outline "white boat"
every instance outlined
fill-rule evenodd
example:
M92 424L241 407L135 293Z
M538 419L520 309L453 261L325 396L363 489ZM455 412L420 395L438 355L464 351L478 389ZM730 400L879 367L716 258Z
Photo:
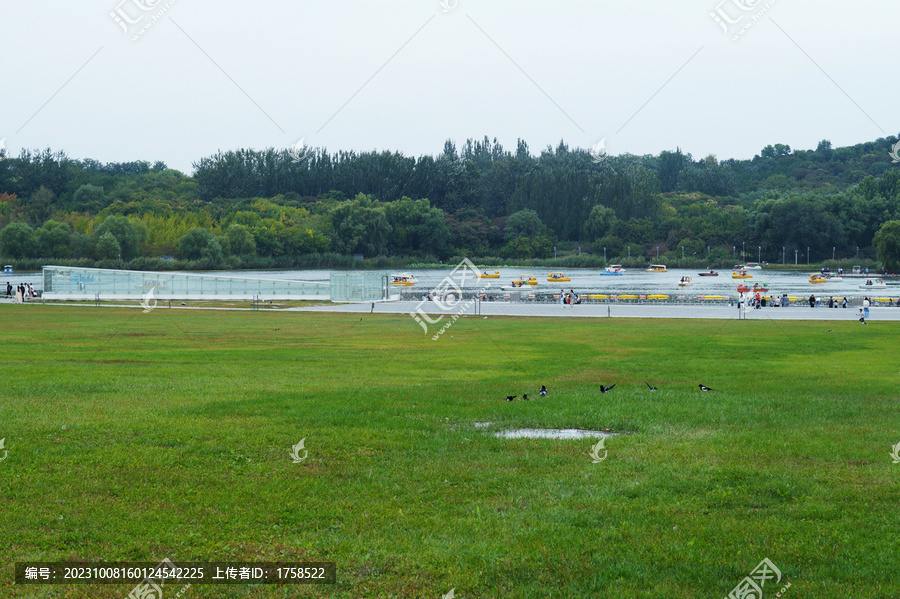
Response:
M748 269L756 269L761 270L762 268L760 264L756 263L748 262L745 268Z
M859 285L859 289L865 289L884 288L888 286L882 281L882 279L869 279L864 283Z
M620 265L609 265L599 274L609 276L621 276L627 271Z
M679 282L678 285L682 287L692 286L692 282L691 277L687 276L683 276Z

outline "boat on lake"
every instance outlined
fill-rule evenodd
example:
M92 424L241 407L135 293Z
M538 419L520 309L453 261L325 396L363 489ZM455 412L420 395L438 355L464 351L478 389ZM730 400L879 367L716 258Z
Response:
M698 273L698 276L719 276L719 273L715 271L711 270L707 272Z
M416 284L417 280L413 274L407 273L402 273L400 274L391 274L391 285L402 286L412 286Z
M748 273L746 269L741 269L739 270L735 270L732 274L732 279L747 279L752 278L752 275Z
M812 274L809 279L809 283L815 284L824 283L828 282L828 278L822 275L816 274Z
M496 270L490 273L486 270L481 273L477 274L478 278L491 279L500 279L500 273Z
M742 293L747 292L768 292L769 288L768 284L764 282L758 282L753 284L753 286L749 286L742 284L737 287L737 291Z
M512 281L512 285L515 287L520 287L527 284L533 286L539 285L536 277L532 275L520 275L519 278Z
M668 272L667 269L666 265L658 265L650 264L646 270L646 272Z
M678 286L683 287L692 286L692 282L691 277L687 276L682 276L680 282L679 280Z
M886 288L887 286L882 279L869 279L864 283L859 285L860 290L861 289Z
M13 266L11 265L5 265L4 268L4 274L13 274Z
M556 272L548 274L547 281L552 282L570 282L571 278L560 272Z
M601 275L608 276L621 276L627 271L620 265L608 265L604 270L600 272Z

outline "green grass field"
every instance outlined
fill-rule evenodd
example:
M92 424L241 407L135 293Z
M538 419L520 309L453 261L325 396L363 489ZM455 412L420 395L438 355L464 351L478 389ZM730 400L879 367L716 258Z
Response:
M766 557L782 571L782 581L764 587L767 599L789 582L783 598L895 598L900 596L897 537L900 520L900 465L891 462L891 447L900 441L898 323L806 322L462 317L436 342L407 316L216 311L1 305L3 365L0 389L0 434L8 454L0 466L0 597L126 597L132 585L13 586L13 565L20 561L333 561L338 566L337 586L191 586L181 597L441 597L455 587L455 597L724 597ZM611 429L607 460L593 464L589 440L506 440L488 432L515 427ZM542 383L551 389L548 398L506 403L505 394L536 393ZM302 438L309 453L302 463L293 463L289 451ZM617 387L601 397L599 383ZM699 381L720 391L703 394Z

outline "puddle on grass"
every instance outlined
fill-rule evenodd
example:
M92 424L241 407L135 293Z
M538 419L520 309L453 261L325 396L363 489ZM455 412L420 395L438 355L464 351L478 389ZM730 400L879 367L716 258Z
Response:
M524 438L531 439L560 439L606 438L614 435L614 433L599 431L576 429L551 429L521 428L494 432L493 435L501 438L514 439ZM475 422L475 428L485 428L490 426L494 423L488 422Z

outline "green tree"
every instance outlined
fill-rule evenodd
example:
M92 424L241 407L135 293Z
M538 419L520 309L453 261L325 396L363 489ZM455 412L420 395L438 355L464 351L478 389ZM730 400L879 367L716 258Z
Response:
M660 153L659 158L658 176L660 184L660 188L662 192L670 192L676 189L680 173L690 164L692 156L683 154L678 147L675 152L664 151Z
M105 207L105 200L103 187L87 184L78 188L73 195L73 208L77 210L94 212L100 210Z
M33 193L27 205L28 209L29 220L36 225L45 221L50 215L55 199L55 195L51 189L41 185L39 189Z
M190 260L209 259L221 260L222 254L222 248L215 236L208 230L200 227L196 227L191 229L188 233L181 237L179 241L179 252L182 259Z
M9 224L0 231L0 253L11 258L24 258L35 257L38 252L39 248L34 231L26 223L17 222Z
M109 232L114 236L120 247L122 260L129 261L139 255L139 244L145 241L147 237L147 227L141 221L133 221L125 217L117 216L109 216L94 230L94 238L98 243L103 234Z
M450 232L444 217L443 210L431 207L428 199L413 200L407 197L385 204L385 213L392 228L391 239L391 250L397 253L411 253L418 252L435 255L445 255Z
M223 250L233 255L254 255L256 252L256 243L254 238L248 227L238 224L232 224L225 232L224 236L225 244L223 244Z
M504 234L505 240L509 241L517 238L524 237L528 238L539 236L545 233L546 228L535 210L528 209L524 209L510 215L507 219Z
M385 254L392 228L387 218L384 208L363 194L359 194L353 201L343 203L331 211L330 216L334 232L333 243L338 252L347 254L360 253L371 257Z
M879 260L886 269L893 271L900 269L900 220L892 220L884 223L874 236L874 243L877 249Z
M47 220L42 227L36 230L36 236L40 249L42 257L67 257L69 252L70 236L70 229L69 225L52 220Z
M584 224L584 231L585 239L596 239L605 236L616 219L615 210L601 205L597 205L592 208L587 220Z
M110 231L106 231L99 236L95 249L96 255L101 259L119 259L121 256L121 247L117 239Z
M78 258L90 258L92 251L90 237L83 233L76 231L70 235L70 241L69 252L70 256Z

